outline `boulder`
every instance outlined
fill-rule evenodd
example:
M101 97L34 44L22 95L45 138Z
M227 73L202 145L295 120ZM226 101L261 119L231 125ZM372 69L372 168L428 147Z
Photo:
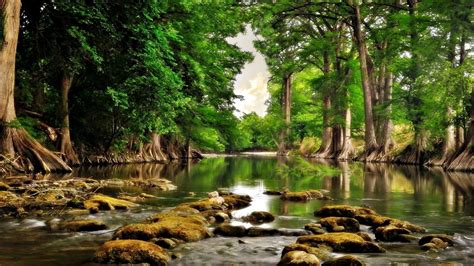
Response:
M166 250L155 244L148 242L137 240L113 240L105 243L101 246L99 248L94 255L94 262L108 264L132 264L147 263L151 265L166 265L170 258L170 257Z
M375 228L375 235L376 239L380 241L395 242L409 242L411 241L407 238L403 235L408 235L412 232L407 229L403 228L399 228L395 226L391 225L386 225L388 226L383 226Z
M317 190L307 190L309 191L297 192L283 192L283 193L280 198L283 200L292 201L307 201L313 199L328 199L327 197L323 195L324 194Z
M422 233L426 231L426 229L420 226L415 225L408 222L388 217L383 216L376 214L363 214L359 215L356 215L354 218L358 220L360 224L371 226L375 228L382 226L391 225L399 228L403 228L408 230L412 232Z
M356 234L362 238L366 241L372 241L372 239L368 233L362 232L358 232L354 233Z
M311 247L311 246L300 244L294 243L287 246L285 246L282 252L282 257L287 253L293 251L303 251L314 255L320 259L325 260L327 260L331 258L331 254L330 253L327 249L321 248Z
M320 224L324 227L325 227L328 232L356 232L360 231L360 226L359 222L355 219L354 218L342 217L328 217L320 219Z
M237 237L242 237L246 235L247 233L247 229L243 226L234 226L227 224L222 224L215 228L214 233L215 234L224 236Z
M321 224L313 223L308 223L310 224L306 224L304 227L305 230L309 231L314 234L322 234L326 232L322 229L322 225Z
M107 227L103 222L96 220L75 220L71 221L67 221L58 223L57 228L57 229L62 230L74 232L89 231L94 231L103 230L107 229Z
M433 238L437 238L449 244L449 246L453 246L454 244L453 237L445 234L430 234L422 237L419 241L419 245L423 245L430 242Z
M319 247L326 246L330 248L336 252L343 252L362 253L366 252L373 253L381 253L386 251L381 247L376 244L369 241L365 241L362 237L352 233L326 233L326 234L303 236L298 238L296 243L308 245L314 247Z
M333 205L329 206L325 206L318 210L314 212L314 215L318 217L332 217L330 216L339 217L346 217L353 218L357 215L372 214L376 214L376 212L368 208L351 206L347 205Z
M447 248L448 247L448 243L438 238L432 238L430 242L427 243L422 245L421 248L422 250L431 251L436 251Z
M135 203L128 201L115 198L101 194L96 194L89 198L88 200L84 201L84 207L89 210L107 210L124 209L128 209L128 208L137 206Z
M319 266L320 262L318 258L314 255L306 252L297 250L298 251L291 251L287 253L283 256L278 264L279 265L295 265L314 266Z
M366 264L363 262L358 258L354 256L348 255L346 255L333 260L330 260L323 263L323 266L362 266Z
M263 211L255 211L250 214L250 215L243 217L242 218L243 220L251 223L256 224L268 223L274 221L275 218L274 215L269 212Z
M248 229L247 236L251 237L270 236L275 236L280 235L280 231L277 229L269 228L255 227L251 227Z
M114 233L114 239L132 239L149 240L155 238L175 238L187 242L197 241L212 236L207 227L207 223L204 217L198 215L180 216L172 212L168 213L162 213L150 218L150 223L140 223L127 225L120 228Z

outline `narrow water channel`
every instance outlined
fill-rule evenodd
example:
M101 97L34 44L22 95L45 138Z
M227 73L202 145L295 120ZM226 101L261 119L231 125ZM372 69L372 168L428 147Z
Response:
M176 191L163 192L149 189L143 190L136 188L106 189L103 193L114 195L119 192L148 193L159 197L144 202L139 208L128 211L112 211L82 216L103 221L112 229L90 233L74 233L54 232L47 230L46 221L54 217L30 217L22 219L0 220L0 265L74 265L91 264L91 258L97 246L111 238L113 230L122 225L144 220L147 216L180 203L206 197L207 193L223 187L235 193L251 195L253 201L251 206L234 213L234 223L243 224L238 218L256 210L269 211L278 217L274 222L261 226L281 228L302 228L305 224L316 220L312 212L326 204L345 204L370 206L380 214L408 221L425 227L431 232L449 233L455 235L456 245L438 253L426 253L413 244L400 243L382 244L389 252L381 254L366 254L360 256L369 264L416 265L449 262L465 265L474 265L474 174L446 172L438 169L429 170L412 166L394 166L382 164L341 163L314 161L299 159L279 160L274 157L249 157L219 157L206 159L194 164L148 164L76 169L74 173L63 176L50 176L46 178L68 179L75 176L90 177L98 179L115 178L123 179L160 177L169 179L178 187ZM173 251L183 256L170 263L175 265L270 264L277 264L284 245L294 242L296 237L280 237L237 238L217 237L183 245ZM303 203L281 201L279 197L264 195L264 190L280 190L284 188L294 191L313 189L326 190L335 201L311 201Z

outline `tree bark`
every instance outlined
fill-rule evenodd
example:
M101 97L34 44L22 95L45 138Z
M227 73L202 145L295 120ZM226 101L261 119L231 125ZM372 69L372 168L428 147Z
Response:
M378 145L376 140L374 124L374 120L372 104L372 90L370 82L370 78L367 65L367 57L366 50L365 39L362 32L361 25L361 20L360 9L358 5L355 5L354 8L355 12L353 18L353 27L356 43L358 49L361 73L362 84L364 97L365 125L365 151L359 160L366 161L371 161L373 157L373 153L377 151Z
M474 169L474 108L471 107L470 114L470 122L468 131L465 144L461 148L458 156L451 162L447 168L450 170L473 171ZM474 105L474 87L471 92L470 102L473 107Z
M292 73L283 75L283 88L282 103L282 107L284 123L284 127L281 131L279 137L278 151L277 154L279 156L286 156L288 152L288 146L287 142L290 134L291 118L291 79Z
M343 134L342 136L343 140L342 147L338 151L336 159L341 160L351 160L355 153L355 150L352 144L351 131L351 112L350 107L346 107L345 110L344 114L345 120L345 125L343 129Z
M51 172L52 171L71 171L71 168L61 159L45 148L35 140L23 129L18 127L15 122L16 116L14 101L14 92L16 53L20 22L20 16L21 0L2 0L0 3L0 11L3 15L3 33L4 33L2 46L0 48L0 147L0 154L12 163L17 170L27 170L28 164L24 159L28 159L33 166L35 171ZM15 160L18 155L22 161Z
M70 133L69 110L69 102L68 98L72 83L74 78L72 74L69 74L65 71L62 78L61 85L61 90L60 113L61 120L60 139L60 150L63 160L69 164L74 166L80 164L78 157L75 152L72 145Z
M160 135L157 134L153 132L149 134L150 138L149 142L145 144L141 150L141 156L144 162L159 162L166 161L166 157L165 156L161 150L161 144Z

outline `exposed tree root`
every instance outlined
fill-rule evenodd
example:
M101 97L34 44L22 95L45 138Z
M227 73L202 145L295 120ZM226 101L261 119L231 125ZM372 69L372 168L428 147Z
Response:
M66 163L52 152L43 147L40 143L33 139L24 129L7 127L4 126L1 133L3 154L8 155L5 157L14 158L19 155L20 160L15 161L13 164L16 169L21 169L24 171L32 170L29 164L31 163L35 171L42 172L68 172L72 170Z
M449 169L447 170L468 171L474 171L474 146L472 143L468 143L465 148L463 148L457 157L451 162L447 168Z

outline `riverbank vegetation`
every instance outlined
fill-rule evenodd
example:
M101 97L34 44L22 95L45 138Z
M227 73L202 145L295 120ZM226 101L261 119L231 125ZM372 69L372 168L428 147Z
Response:
M120 3L12 0L1 1L0 100L2 167L4 171L69 171L74 165L158 161L199 157L197 150L227 152L251 150L276 150L285 157L291 149L307 157L438 165L457 170L471 170L474 140L474 98L472 79L472 7L468 1L420 1L415 0L382 2L336 1L258 1L252 4L236 1L151 1L136 3ZM243 31L250 24L259 37L254 46L265 56L271 75L267 113L263 118L251 112L238 119L235 115L233 103L239 96L234 94L233 81L244 65L252 59L252 55L229 43L228 39Z

